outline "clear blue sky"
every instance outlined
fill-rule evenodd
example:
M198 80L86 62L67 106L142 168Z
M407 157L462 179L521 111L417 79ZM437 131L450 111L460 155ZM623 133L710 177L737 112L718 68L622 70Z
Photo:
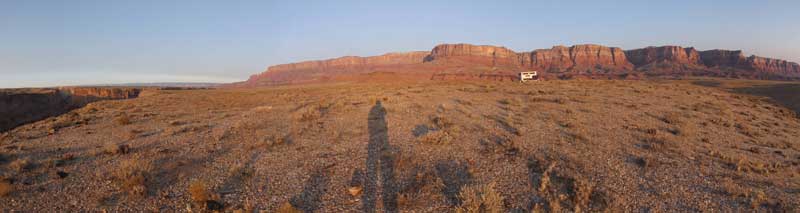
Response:
M800 0L729 0L707 1L700 0L562 1L336 1L202 1L144 0L128 1L100 0L94 1L72 0L0 0L0 87L28 87L85 84L138 82L227 82L245 80L249 75L263 71L269 65L306 60L352 55L368 56L397 51L428 50L438 43L466 43L502 45L518 51L584 43L594 43L631 49L652 45L672 44L707 49L741 49L748 53L800 62Z

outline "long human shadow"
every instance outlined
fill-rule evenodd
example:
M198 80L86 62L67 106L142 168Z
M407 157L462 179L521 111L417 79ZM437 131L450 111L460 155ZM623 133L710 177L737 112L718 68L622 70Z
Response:
M367 148L368 154L366 161L366 175L364 183L364 192L362 196L362 201L364 212L376 212L376 205L378 197L378 186L379 174L382 189L381 194L383 205L383 212L397 212L397 185L395 181L394 168L394 156L390 150L388 135L388 129L385 116L387 112L379 100L372 108L368 116L369 143Z
M322 196L326 193L330 180L330 179L323 168L312 173L311 177L306 181L303 191L299 194L291 198L290 201L291 204L304 212L315 212L322 207Z

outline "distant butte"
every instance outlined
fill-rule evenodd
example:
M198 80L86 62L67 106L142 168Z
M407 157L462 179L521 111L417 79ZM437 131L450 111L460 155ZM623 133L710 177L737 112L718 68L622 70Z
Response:
M309 61L271 66L264 72L251 76L247 81L231 84L230 86L246 87L331 81L339 79L347 79L369 73L391 73L398 76L409 76L413 78L435 79L438 75L441 79L452 78L466 78L490 76L513 76L516 72L524 70L537 70L546 79L595 78L617 78L634 79L648 76L655 77L706 76L736 78L776 80L800 80L800 65L793 62L756 56L745 56L742 51L718 50L698 51L691 47L670 46L650 47L630 50L591 44L568 46L555 46L549 49L540 49L529 52L516 52L500 46L461 44L441 44L428 51L393 53L368 57L349 56L325 60Z

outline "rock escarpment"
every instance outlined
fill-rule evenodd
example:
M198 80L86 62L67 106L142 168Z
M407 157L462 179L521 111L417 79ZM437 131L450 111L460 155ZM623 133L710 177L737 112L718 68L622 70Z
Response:
M741 67L745 66L745 62L746 58L742 51L720 50L709 50L700 52L701 59L704 65L710 68L733 67Z
M251 76L248 81L234 84L240 86L253 86L309 82L341 75L358 74L389 70L403 72L428 73L426 74L461 72L476 70L480 72L499 72L503 71L507 74L525 70L536 70L541 72L543 76L592 76L605 75L612 77L633 75L666 76L679 76L692 75L768 79L789 79L800 78L800 67L797 63L755 56L746 57L741 51L721 50L698 51L691 47L670 46L650 47L625 51L619 48L590 44L567 46L555 46L549 49L540 49L527 52L517 52L501 46L461 44L442 44L435 47L430 51L421 51L405 53L392 53L379 56L365 57L350 56L327 60L310 61L272 66L262 73Z
M489 65L498 66L505 66L561 72L573 70L580 71L590 69L625 70L631 70L633 67L626 59L624 52L619 48L588 44L586 45L577 45L569 47L561 46L556 46L550 49L543 49L526 52L517 53L504 47L500 47L484 45L454 44L445 44L436 46L432 51L427 61L448 60L455 58L469 58L473 61L482 61Z
M142 90L135 88L96 88L74 87L66 87L55 89L22 89L0 90L0 116L0 133L14 128L20 125L44 119L48 117L59 115L74 109L82 107L91 102L102 100L136 98Z
M800 76L800 66L796 63L778 59L765 58L753 55L747 57L740 51L718 50L710 50L701 52L704 64L709 67L714 68L729 68L751 70L779 75L792 76L796 77Z
M308 61L296 63L285 64L272 66L262 73L250 76L249 80L243 84L252 86L257 85L272 84L276 84L284 82L301 82L305 79L312 78L320 74L352 73L360 73L377 67L416 64L424 63L425 58L431 54L426 51L415 51L417 52L394 53L390 53L378 56L365 57L351 56L347 56L333 59Z
M746 64L746 68L748 68L756 70L785 76L800 77L800 65L797 63L787 61L778 59L774 59L755 56L751 56L747 58Z
M430 55L426 58L426 62L446 60L462 60L496 66L502 66L517 65L519 62L520 55L513 51L504 47L485 45L455 44L445 44L436 46L430 51Z
M670 46L652 47L653 46L645 48L625 51L625 53L632 64L633 64L637 67L640 67L655 63L671 63L695 65L700 65L702 62L699 53L693 47L686 48L675 46Z
M720 50L696 51L693 47L686 48L675 46L663 46L661 47L650 47L626 51L626 54L631 62L635 65L638 70L643 71L667 72L672 71L692 71L696 75L709 75L727 77L738 77L764 79L788 79L800 77L800 66L796 63L790 62L783 60L760 57L754 55L746 57L742 51Z
M535 50L529 53L524 53L522 66L550 72L556 72L575 71L579 72L589 70L620 71L632 70L633 66L627 59L622 49L615 47L609 47L598 45L587 44L585 45L577 45L569 47L561 46L556 46L550 49Z

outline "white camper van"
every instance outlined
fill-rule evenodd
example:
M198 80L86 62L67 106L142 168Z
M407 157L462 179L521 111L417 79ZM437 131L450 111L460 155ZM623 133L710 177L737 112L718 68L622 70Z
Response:
M533 81L537 81L539 80L538 75L536 71L531 71L533 72L520 72L519 75L520 82Z

